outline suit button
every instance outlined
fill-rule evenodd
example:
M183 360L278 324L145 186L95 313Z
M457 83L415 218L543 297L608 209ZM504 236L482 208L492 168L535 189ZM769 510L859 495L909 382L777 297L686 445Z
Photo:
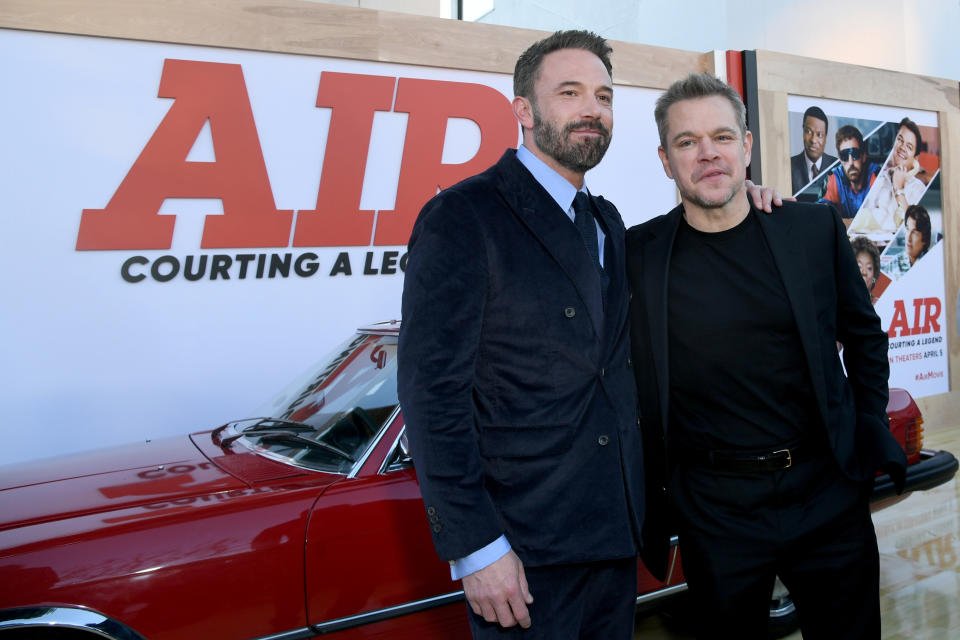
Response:
M435 524L439 523L439 517L435 515L430 515L429 519L431 523Z
M441 525L437 524L436 523L433 527L433 531L437 533L439 533L442 529Z
M627 366L628 368L632 367L632 360L633 359L629 358L627 360Z
M606 435L600 435L598 439L598 444L601 446L606 446L609 442L609 437Z
M432 516L436 515L436 508L432 506L431 506L427 508L427 511L428 515Z
M601 378L605 376L605 368L601 368L600 372L599 374Z
M572 307L567 307L564 309L564 313L565 317L570 318L571 318L575 317L576 313L576 312L575 308L571 306Z

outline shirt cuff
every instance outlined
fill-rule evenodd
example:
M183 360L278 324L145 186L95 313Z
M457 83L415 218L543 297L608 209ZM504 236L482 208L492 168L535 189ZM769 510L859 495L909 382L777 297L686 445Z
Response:
M505 536L502 535L489 544L463 558L453 561L450 566L452 580L459 580L486 567L500 559L510 551L511 547Z

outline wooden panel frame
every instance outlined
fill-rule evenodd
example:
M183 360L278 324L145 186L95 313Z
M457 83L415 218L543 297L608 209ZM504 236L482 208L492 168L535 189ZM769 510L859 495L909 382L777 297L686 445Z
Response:
M548 32L296 0L34 0L5 0L0 6L0 28L36 31L343 58L512 74L517 55ZM713 70L713 55L612 40L615 84L660 89L687 73Z
M949 393L918 399L928 428L960 428L960 345L956 314L960 281L960 162L960 85L956 81L814 59L767 51L756 51L760 119L761 169L764 182L787 194L791 189L787 95L807 96L937 112L941 146L941 181L943 214L945 289L945 313L949 353L950 389Z

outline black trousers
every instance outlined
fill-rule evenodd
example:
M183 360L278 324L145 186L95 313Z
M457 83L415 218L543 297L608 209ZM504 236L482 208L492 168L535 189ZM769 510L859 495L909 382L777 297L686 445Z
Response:
M527 630L516 626L507 629L487 622L467 605L471 630L475 639L562 640L632 640L636 607L637 571L636 557L621 560L540 567L525 567L525 573L534 602L529 607L532 624Z
M878 639L880 634L879 583L879 554L868 502L873 483L858 483L847 479L827 451L820 456L781 471L762 473L723 473L696 467L678 468L671 480L683 568L693 601L698 638L765 639L771 592L777 574L790 591L796 605L804 640Z

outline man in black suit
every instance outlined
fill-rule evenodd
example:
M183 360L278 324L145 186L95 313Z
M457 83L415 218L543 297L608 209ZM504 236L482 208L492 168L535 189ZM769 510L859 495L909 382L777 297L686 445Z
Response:
M640 433L637 427L635 386L628 361L627 298L622 221L614 205L588 192L583 175L603 157L611 137L613 88L608 44L593 33L561 31L531 46L516 62L513 108L523 130L523 147L507 150L499 162L482 173L441 192L424 207L412 231L405 277L399 350L398 388L422 493L438 554L453 564L452 577L462 578L474 637L631 639L636 593L636 557L644 506Z
M671 212L631 229L626 237L631 294L631 334L647 466L648 501L644 532L645 560L655 573L664 570L670 524L678 530L684 569L698 616L700 638L765 638L770 594L777 574L792 593L805 638L875 638L879 636L879 559L868 503L876 469L887 469L901 488L906 459L887 427L887 339L860 277L842 222L830 206L789 202L769 216L756 214L742 187L753 139L745 126L745 109L736 91L705 73L675 83L656 103L663 169L677 184L683 203ZM842 342L845 377L835 343Z
M791 157L792 194L796 194L838 159L824 152L828 127L827 118L824 112L818 106L811 106L805 111L802 122L802 130L804 151Z

